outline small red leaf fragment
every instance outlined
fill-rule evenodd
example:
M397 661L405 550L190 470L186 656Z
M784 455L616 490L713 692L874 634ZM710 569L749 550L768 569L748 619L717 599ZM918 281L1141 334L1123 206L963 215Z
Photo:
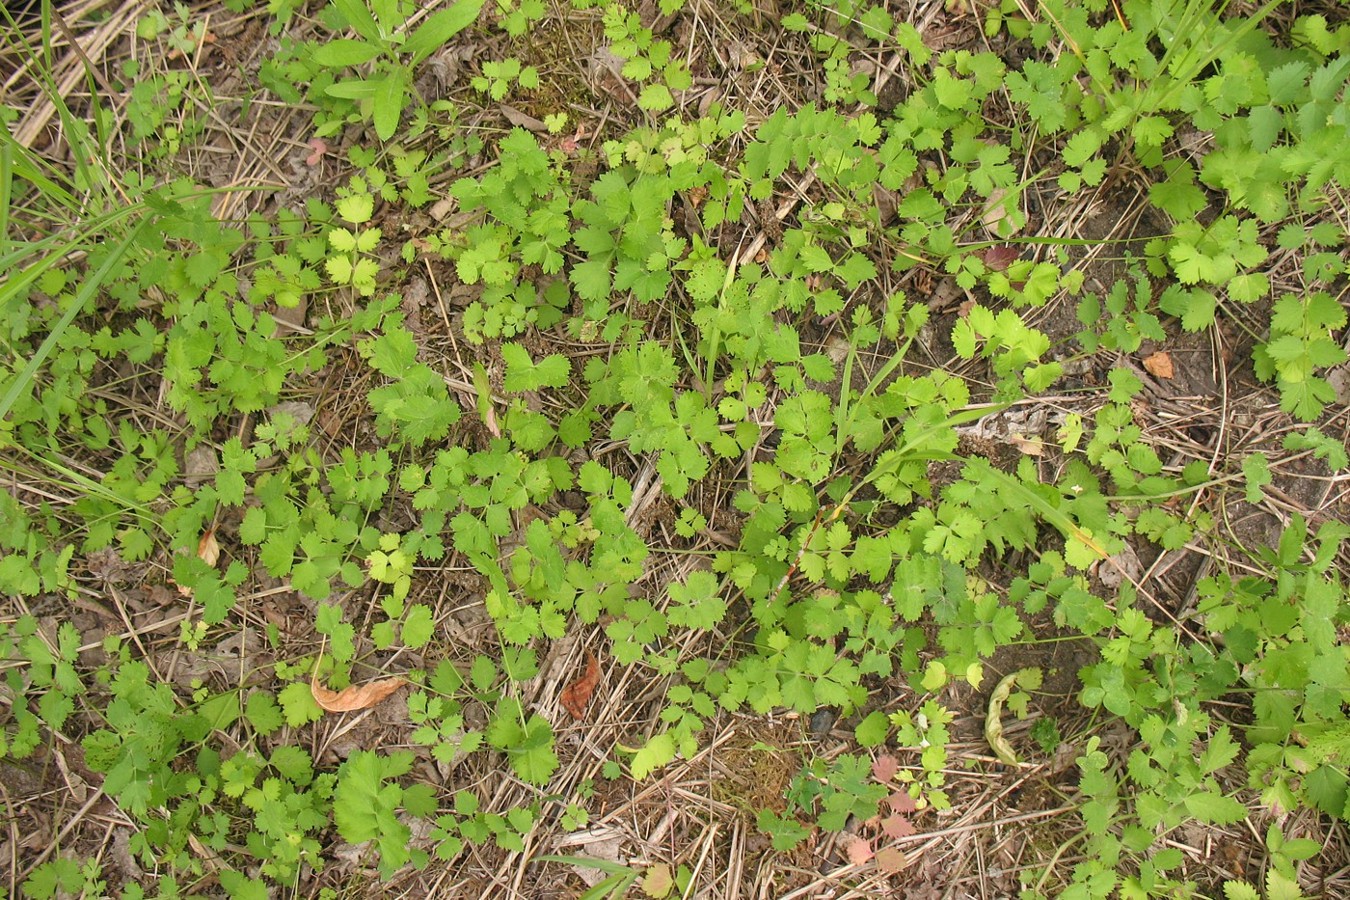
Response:
M873 858L874 852L869 841L857 836L851 836L848 840L845 850L849 862L855 865L861 865Z
M905 814L915 812L917 805L913 797L905 790L901 790L891 794L887 801L892 810L897 813Z
M872 775L878 782L887 783L895 776L898 771L898 762L895 757L888 755L883 755L874 760L872 767Z
M904 815L893 814L882 821L881 828L886 835L894 839L906 837L916 833L916 828Z
M588 135L584 127L578 127L572 136L563 138L560 142L560 148L568 155L572 155L579 149L581 140Z
M1006 245L996 245L985 250L983 256L984 263L991 270L997 272L1006 270L1019 256L1018 250L1014 247Z
M1144 368L1153 376L1164 379L1170 379L1174 377L1174 370L1173 363L1168 352L1158 351L1145 358L1143 362Z
M317 166L327 152L328 147L325 141L320 138L313 138L307 144L313 151L305 160L306 165L312 167Z
M562 690L560 700L565 710L576 719L582 719L592 694L599 682L600 672L598 661L593 652L587 650L587 659L585 671Z
M891 874L897 873L907 866L908 861L903 851L897 848L885 848L876 853L876 861L879 868L884 872Z

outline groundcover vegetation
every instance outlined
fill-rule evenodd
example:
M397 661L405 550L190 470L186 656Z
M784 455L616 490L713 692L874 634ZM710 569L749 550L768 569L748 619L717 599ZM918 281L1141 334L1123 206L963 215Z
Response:
M860 897L1282 898L1350 896L1345 543L1350 29L1341 2L1165 0L840 0L456 0L224 0L220 3L40 4L8 22L0 112L0 472L0 780L10 825L0 837L12 896Z

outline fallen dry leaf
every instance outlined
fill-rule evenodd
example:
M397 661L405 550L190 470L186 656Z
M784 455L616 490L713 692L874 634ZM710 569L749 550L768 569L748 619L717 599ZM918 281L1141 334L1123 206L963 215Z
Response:
M894 756L888 755L881 755L872 763L872 775L878 782L885 783L890 781L898 771L898 762Z
M560 701L567 712L577 719L582 719L592 694L599 682L600 672L598 661L593 652L588 650L586 668L580 676L565 686L561 694Z
M1162 351L1158 351L1143 359L1144 368L1153 376L1164 379L1170 379L1174 377L1174 368L1169 353Z
M897 848L885 848L877 853L875 858L878 866L882 871L891 874L899 872L907 865L908 861L903 851Z
M585 848L583 852L576 853L573 857L578 863L588 860L627 865L629 861L622 851L622 845L628 839L623 835L614 833L602 826L569 834L561 845L580 844ZM576 863L568 868L588 887L594 887L607 878L604 868Z
M537 133L545 132L547 128L544 122L510 105L500 104L499 109L510 124L517 126L529 131Z
M1015 433L1008 436L1008 441L1023 454L1026 455L1039 457L1044 455L1045 451L1045 446L1041 440L1034 438L1029 438Z
M391 677L357 685L352 685L336 693L312 680L311 689L314 699L323 710L330 712L349 712L367 709L381 702L407 683L406 679L399 677Z
M209 567L215 567L218 561L220 553L220 548L213 529L208 529L201 536L197 550L197 554Z
M1017 248L1007 245L995 245L986 249L983 255L983 261L990 270L998 272L1004 271L1020 256Z
M642 890L651 898L659 900L669 895L675 884L669 865L664 863L657 863L648 868L642 882Z
M911 813L916 811L917 804L914 798L905 790L901 790L890 795L887 800L888 804L893 811L897 813Z
M863 865L874 857L874 852L869 841L857 836L851 836L845 849L848 860L855 865Z
M881 826L883 832L890 837L897 839L916 834L916 828L904 815L893 814L882 821Z

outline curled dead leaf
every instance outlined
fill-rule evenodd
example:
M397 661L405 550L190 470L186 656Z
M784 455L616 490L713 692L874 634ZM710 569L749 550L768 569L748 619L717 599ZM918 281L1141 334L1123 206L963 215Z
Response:
M340 691L335 692L311 680L311 692L317 704L326 712L349 712L367 709L383 701L408 682L402 677L390 677L358 685L352 685Z
M593 652L588 650L586 667L582 674L564 687L559 699L565 710L576 719L582 719L592 694L599 682L600 672L598 661Z
M1001 716L1004 704L1008 701L1020 675L1020 671L1006 676L999 682L990 698L985 727L985 737L999 760L1010 766L1019 765L1015 751L1004 735Z
M1143 365L1148 373L1158 378L1169 379L1174 378L1174 366L1169 354L1164 351L1158 351L1143 359Z
M209 567L215 567L218 561L220 553L220 548L213 529L208 529L201 536L196 553Z

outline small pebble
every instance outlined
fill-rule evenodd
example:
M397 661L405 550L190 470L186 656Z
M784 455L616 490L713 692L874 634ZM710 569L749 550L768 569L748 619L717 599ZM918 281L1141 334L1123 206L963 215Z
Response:
M810 732L813 738L818 740L827 736L831 731L838 717L838 710L832 707L824 707L812 714L809 721Z

